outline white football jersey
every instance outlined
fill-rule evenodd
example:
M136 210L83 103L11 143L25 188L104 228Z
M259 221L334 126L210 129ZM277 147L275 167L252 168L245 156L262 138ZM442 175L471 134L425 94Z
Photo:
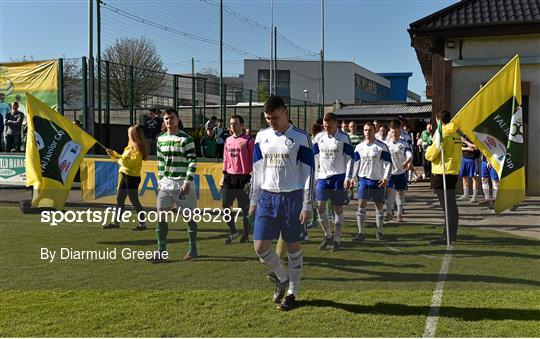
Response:
M374 143L370 144L365 140L356 146L354 154L355 160L353 173L353 177L367 178L373 180L389 179L391 170L391 157L387 145L381 141L376 139Z
M255 140L250 201L251 205L257 205L261 190L272 192L289 192L297 190L304 190L303 204L305 210L311 210L311 203L313 199L314 165L314 157L309 134L291 125L283 134L269 128L259 131Z
M325 179L335 175L346 174L346 177L349 181L352 177L352 173L354 162L354 148L351 143L349 136L340 130L338 130L335 135L331 135L324 131L315 136L313 148L315 159L315 179Z
M395 142L391 139L387 143L387 145L391 156L392 164L392 169L391 174L396 175L401 174L407 171L407 169L403 169L402 164L407 160L412 158L412 151L409 144L406 141L399 139Z

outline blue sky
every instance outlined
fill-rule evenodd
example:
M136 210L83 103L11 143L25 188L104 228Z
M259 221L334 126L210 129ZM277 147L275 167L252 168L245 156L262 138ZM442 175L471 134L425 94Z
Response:
M375 72L414 72L409 84L410 89L424 96L425 84L414 50L410 46L410 39L406 30L410 23L456 2L445 1L325 0L325 60L353 60L360 65ZM106 0L102 11L102 45L104 49L118 38L144 36L154 42L167 67L170 72L189 72L191 68L191 57L195 58L197 71L204 69L218 69L219 49L213 41L219 41L218 0L162 1L150 0L142 1ZM68 58L79 58L87 53L88 45L87 1L50 1L0 0L0 61L20 60L24 57L38 60L63 57ZM224 4L234 13L226 11L224 18L224 41L242 52L236 52L226 49L224 55L224 72L229 75L243 73L243 59L247 57L243 52L253 57L269 57L270 34L256 25L247 23L245 17L269 28L271 22L270 0L224 0ZM294 48L283 39L278 39L278 58L290 57L314 59L319 57L307 54L305 50L316 52L320 51L320 0L274 0L274 22L281 34L303 49ZM128 14L120 15L114 10L120 10ZM184 33L192 34L191 38L185 37Z

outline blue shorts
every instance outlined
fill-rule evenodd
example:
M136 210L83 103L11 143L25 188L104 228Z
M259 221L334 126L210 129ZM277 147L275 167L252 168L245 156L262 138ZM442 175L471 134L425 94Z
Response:
M262 190L261 194L259 198L255 216L255 221L253 235L253 240L269 240L278 239L281 232L283 240L288 243L298 242L305 238L304 227L300 222L299 218L303 207L303 190L298 190L290 192L275 193Z
M373 180L366 178L361 177L359 181L358 186L358 191L357 198L359 199L371 201L376 202L385 202L385 188L378 187L378 180Z
M499 181L499 179L498 175L496 171L493 167L489 167L488 169L487 162L488 161L482 161L481 174L481 178L490 178L495 181Z
M462 159L459 177L474 177L479 175L479 170L477 167L477 163L476 159L468 158L463 157Z
M407 190L408 188L408 177L407 172L404 172L404 173L396 175L392 175L389 180L388 185L389 188L392 188L396 190Z
M330 200L333 205L341 206L346 205L350 202L344 187L345 174L338 174L325 179L317 179L316 198L317 202Z

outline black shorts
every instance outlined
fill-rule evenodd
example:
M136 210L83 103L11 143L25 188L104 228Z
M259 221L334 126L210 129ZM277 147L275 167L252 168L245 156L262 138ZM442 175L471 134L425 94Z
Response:
M250 174L240 174L236 175L225 173L224 178L222 189L222 198L223 206L227 207L231 206L236 199L240 208L249 206L249 196L245 189L246 184L250 182L251 178Z

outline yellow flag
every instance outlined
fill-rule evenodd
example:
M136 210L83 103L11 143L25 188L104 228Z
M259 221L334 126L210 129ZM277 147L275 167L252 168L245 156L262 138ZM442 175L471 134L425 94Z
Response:
M523 137L523 122L521 106L521 85L519 56L517 55L507 64L486 84L472 97L454 117L451 122L469 138L479 149L496 171L499 177L499 188L494 207L496 214L524 200L525 196L525 141Z
M27 111L27 134L25 163L26 169L26 186L34 186L34 194L32 202L32 207L52 207L58 209L63 208L71 189L74 178L85 155L96 142L94 138L32 95L26 93Z

